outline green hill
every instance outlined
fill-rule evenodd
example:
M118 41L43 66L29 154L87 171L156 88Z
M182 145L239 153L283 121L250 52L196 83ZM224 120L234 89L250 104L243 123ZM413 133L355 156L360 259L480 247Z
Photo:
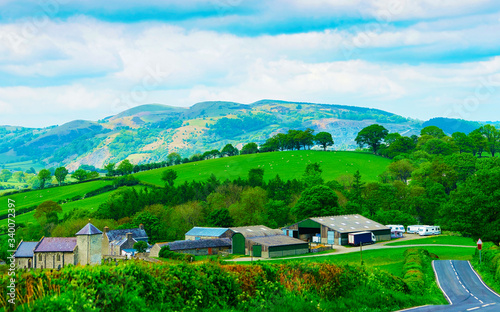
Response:
M325 181L333 180L343 174L354 174L358 169L364 181L375 181L378 175L382 173L390 162L389 159L367 153L341 151L330 152L302 150L300 151L291 151L244 155L209 160L178 165L169 167L177 172L176 184L179 185L185 181L200 180L207 180L212 173L220 180L228 179L233 180L240 176L246 178L249 170L253 168L263 168L265 181L278 175L284 180L289 180L295 178L300 179L308 163L319 162L323 171L322 175ZM142 181L161 186L165 185L161 178L161 173L167 168L162 168L134 174Z

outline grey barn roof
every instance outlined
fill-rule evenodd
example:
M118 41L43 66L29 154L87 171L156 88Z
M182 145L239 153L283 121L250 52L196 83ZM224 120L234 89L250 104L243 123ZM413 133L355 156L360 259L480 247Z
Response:
M283 232L281 230L273 229L270 228L262 225L257 225L257 226L235 227L229 229L236 233L240 233L246 238L255 237L268 236L283 235Z
M211 239L189 240L177 241L166 243L158 244L162 247L169 244L171 251L181 250L185 250L203 248L229 247L231 247L231 240L228 238L219 238L217 239Z
M226 228L221 228L201 227L194 227L184 235L189 236L200 236L217 237L222 235L227 231L230 229Z
M137 228L133 228L135 229L125 229L111 230L107 232L106 233L107 236L110 242L116 240L121 241L126 238L126 234L128 233L132 233L132 238L133 238L137 241L148 241L148 237L146 231L143 229Z
M337 216L315 217L309 219L314 221L330 228L338 232L343 233L347 233L363 231L386 230L390 230L390 228L386 226L369 219L358 214L352 215L341 215Z
M35 249L34 252L73 252L77 244L77 237L44 237Z
M80 231L75 234L77 235L91 235L102 234L102 232L89 222L89 223L84 226Z
M260 245L269 246L271 247L274 246L292 245L305 244L307 245L308 243L301 240L284 235L275 235L275 236L253 237L248 239L251 241L256 243Z
M33 242L29 241L21 241L16 250L15 255L16 258L32 258L34 254L34 250L38 243L37 241Z

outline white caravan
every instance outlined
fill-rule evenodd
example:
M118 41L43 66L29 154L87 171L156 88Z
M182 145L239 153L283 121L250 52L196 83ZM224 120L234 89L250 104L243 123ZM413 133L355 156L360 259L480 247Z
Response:
M441 234L441 230L439 226L422 226L421 228L420 226L418 233L420 236L437 235Z
M407 228L407 233L412 234L417 234L419 231L419 229L427 225L409 225Z
M403 234L405 231L405 229L403 225L385 225L388 227L392 230L401 231Z

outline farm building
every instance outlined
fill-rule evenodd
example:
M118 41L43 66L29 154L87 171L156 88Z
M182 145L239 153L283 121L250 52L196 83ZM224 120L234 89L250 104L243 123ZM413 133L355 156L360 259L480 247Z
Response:
M155 244L151 249L150 253L150 257L158 257L160 251L162 247L168 245L171 251L190 254L197 256L204 255L215 255L225 251L230 253L231 249L231 240L228 238L218 238L216 239L210 239L188 240L170 242L160 243Z
M122 255L122 251L125 249L131 249L135 243L139 241L143 241L148 242L148 237L143 225L141 223L138 228L130 229L110 230L107 226L103 228L102 243L102 256L111 255Z
M185 240L211 239L222 238L229 238L231 237L233 233L230 229L226 228L221 228L201 227L193 227L192 229L185 234Z
M284 228L283 231L285 235L307 241L312 241L312 236L320 236L320 240L322 244L348 245L348 234L356 232L369 231L373 233L378 241L391 240L391 229L385 226L358 214L354 215L348 215L332 216L309 218Z
M258 226L251 226L230 228L234 233L232 237L233 250L233 254L242 254L251 255L253 252L253 256L266 258L287 255L303 254L308 252L308 244L305 242L292 237L285 236L281 230L271 229L265 226L260 225Z
M38 243L37 241L32 242L30 241L21 241L18 246L14 255L17 263L17 268L21 269L32 268L33 266L33 262L34 250L36 247Z

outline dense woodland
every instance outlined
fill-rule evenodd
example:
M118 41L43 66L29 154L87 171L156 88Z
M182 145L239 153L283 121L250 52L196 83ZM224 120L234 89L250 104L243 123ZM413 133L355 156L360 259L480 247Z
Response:
M128 228L144 224L152 242L180 239L192 226L238 226L262 224L276 228L313 216L359 213L384 224L439 224L445 230L457 231L467 236L479 237L497 244L500 240L499 196L500 182L500 161L496 155L500 144L500 136L495 127L487 125L468 133L454 133L451 137L435 126L425 127L419 136L407 137L388 132L384 127L375 124L362 129L356 138L359 147L393 160L377 182L365 182L359 172L353 175L346 174L329 181L322 177L321 163L313 163L308 165L301 178L284 181L277 175L268 181L263 180L264 168L252 168L245 177L222 181L213 174L208 180L176 183L175 167L164 169L162 176L164 187L140 184L130 173L147 167L134 166L125 160L117 168L113 163L106 167L108 176L123 175L114 182L119 186L125 186L116 191L95 211L76 210L61 216L57 203L38 213L39 225L31 225L29 229L20 227L18 234L25 239L37 239L44 235L71 236L91 217L97 227ZM262 146L250 143L240 151L228 144L222 149L192 156L186 160L173 152L166 163L151 166L173 165L186 161L192 161L244 153L309 148L315 143L320 145L325 136L325 148L333 143L325 132L314 135L310 129L289 131L269 138Z

